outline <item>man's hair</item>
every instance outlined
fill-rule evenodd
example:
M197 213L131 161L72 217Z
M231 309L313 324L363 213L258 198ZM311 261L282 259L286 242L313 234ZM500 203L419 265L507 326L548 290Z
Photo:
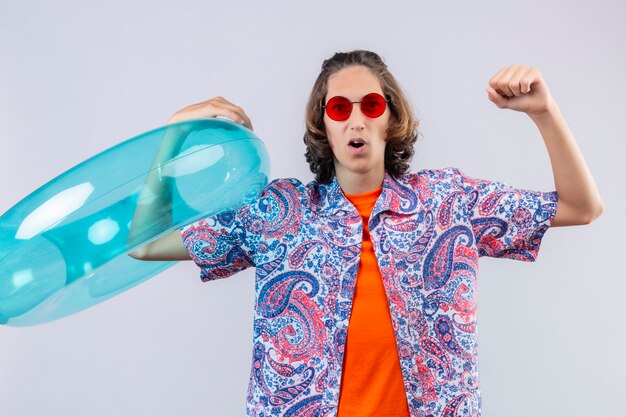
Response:
M414 152L413 145L417 138L419 122L414 115L410 104L397 82L379 55L373 52L361 50L356 50L345 53L336 53L330 58L323 62L321 71L314 85L307 104L305 117L306 123L306 130L303 139L307 147L305 154L306 159L318 182L323 183L330 183L335 175L333 152L328 141L324 121L324 102L328 89L329 78L334 74L345 68L352 66L364 66L371 70L378 78L383 90L384 96L389 100L387 104L391 114L387 133L384 162L386 171L393 177L399 177L407 171Z

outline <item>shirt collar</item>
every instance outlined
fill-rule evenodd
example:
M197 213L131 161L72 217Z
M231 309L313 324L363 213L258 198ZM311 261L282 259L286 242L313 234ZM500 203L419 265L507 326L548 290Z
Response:
M421 204L419 197L410 181L408 176L403 176L399 178L394 178L386 170L382 190L371 214L372 218L384 211L390 211L399 214L413 214L419 211ZM356 210L350 202L345 196L335 176L330 184L321 184L315 181L311 182L310 197L313 209L321 216L331 216L341 211L351 212Z

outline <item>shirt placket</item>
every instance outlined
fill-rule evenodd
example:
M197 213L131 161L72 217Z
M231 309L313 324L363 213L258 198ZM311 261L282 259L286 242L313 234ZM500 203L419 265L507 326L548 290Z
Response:
M342 251L352 248L351 252L355 253L355 258L349 261L342 262L340 287L336 295L336 303L337 307L334 313L335 327L331 334L336 335L340 331L344 331L344 336L339 344L332 346L334 342L333 338L328 339L330 346L325 350L331 354L327 359L329 365L332 364L335 370L329 369L327 376L327 382L329 378L333 382L328 384L329 388L333 389L333 404L324 404L325 407L331 405L334 407L338 407L339 394L341 387L341 378L343 370L343 362L347 332L350 315L360 259L360 254L362 246L362 237L363 229L361 215L354 208L354 211L347 211L348 221L348 225L345 229L345 234L346 242L345 246L339 247L335 250ZM341 303L346 303L345 308L348 312L343 318ZM342 259L343 255L338 253L337 258ZM336 353L337 357L333 357Z
M379 222L374 222L374 218L370 218L370 224L375 223L374 227L370 229L370 237L379 268L383 265L390 265L389 254L384 254L380 246L380 233L384 227L384 217L388 216L388 212L381 212L376 215L382 217ZM390 277L383 273L383 268L381 268L381 276L386 295L392 321L391 319L394 332L394 337L397 349L400 342L407 342L402 339L400 330L398 327L398 318L391 300L400 295L393 293L393 286L389 282ZM410 397L410 392L407 391L407 381L411 380L410 370L403 366L403 361L400 359L400 365L407 401ZM388 235L394 234L394 230L386 229L385 232ZM385 268L386 271L390 271L392 268Z

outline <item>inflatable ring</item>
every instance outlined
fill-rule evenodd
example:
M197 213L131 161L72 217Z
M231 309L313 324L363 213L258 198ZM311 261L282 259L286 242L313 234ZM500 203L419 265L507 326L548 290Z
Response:
M233 122L216 119L202 119L168 125L148 132L123 142L81 163L52 180L23 199L0 217L0 324L20 326L33 325L51 321L79 311L101 302L144 281L171 266L176 262L143 261L132 258L127 254L153 240L209 215L237 208L256 199L268 181L270 164L264 144L251 130Z

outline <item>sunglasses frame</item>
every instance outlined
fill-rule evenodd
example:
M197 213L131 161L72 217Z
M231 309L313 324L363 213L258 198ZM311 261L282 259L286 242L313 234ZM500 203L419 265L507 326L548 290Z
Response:
M354 108L354 104L358 104L362 103L365 98L372 95L375 95L383 99L385 104L385 108L382 113L378 116L374 117L375 118L382 116L386 110L387 104L390 100L377 93L373 92L367 94L359 101L352 102L347 98L343 96L334 96L330 98L326 104L322 104L322 107L327 115L333 120L338 121L345 121L349 119L351 115ZM334 99L339 97L344 99L351 104L350 111L345 119L335 119L328 113L327 109L327 105ZM364 113L361 108L361 112L367 117L371 117Z

